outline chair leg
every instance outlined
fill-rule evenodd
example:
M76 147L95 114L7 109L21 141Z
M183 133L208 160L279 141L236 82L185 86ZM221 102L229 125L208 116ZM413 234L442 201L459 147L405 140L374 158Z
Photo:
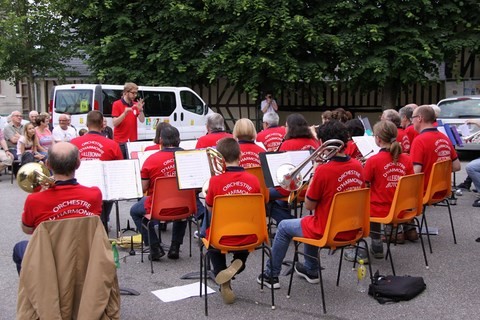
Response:
M151 270L151 274L155 273L154 272L153 266L152 251L152 246L150 232L149 230L151 221L150 219L149 222L147 224L148 237L150 248L150 258Z
M414 220L420 231L419 233L419 237L421 242L422 249L425 262L426 268L429 269L429 267L426 254L424 243L421 230L420 224L417 218L415 216Z
M324 290L322 273L321 266L321 259L320 257L321 253L321 249L319 248L318 252L317 250L318 269L320 282L322 299L323 313L325 314L327 313L326 309L325 294ZM343 257L343 251L342 249L342 254L340 258L342 259ZM340 271L340 265L339 267L339 273ZM338 283L338 278L337 281Z
M390 248L391 243L390 240L391 235L394 229L393 225L389 234L387 233L386 229L384 229L384 233L386 241L387 246L386 257L385 255L385 260L389 258L392 270L393 275L396 275L395 271L394 266L392 255Z
M451 225L452 233L454 241L454 244L457 244L455 231L453 222L453 218L452 216L450 203L448 199L445 199L447 200L443 200L446 202L449 214L450 221Z
M199 286L200 288L200 297L202 297L202 293L203 277L203 245L200 249L200 274L199 272L200 282L199 280L200 284Z
M191 226L192 222L191 217L188 221L189 231L189 257L192 257L192 228Z
M358 241L361 242L359 241L363 242L365 245L365 249L367 253L367 257L369 261L368 266L370 274L370 284L372 283L373 277L372 267L370 261L370 254L367 241L363 238Z
M298 250L300 243L295 241L294 240L295 252L294 250L293 266L295 266L295 265L298 260ZM287 293L287 298L290 298L292 284L293 280L293 276L294 272L291 272L290 274L289 285Z
M426 205L424 205L422 217L421 224L420 232L422 232L423 226L425 226L425 229L427 234L427 238L429 246L430 251L431 255L433 253L431 243L430 236L429 232L428 227L426 216Z
M341 271L343 259L344 253L344 247L342 247L341 250L340 258L339 263L339 265L337 273L337 277L336 286L339 286L339 283Z
M270 289L271 289L271 297L272 303L271 307L273 311L276 307L275 305L274 294L274 290L273 284ZM262 256L266 255L265 254L265 251L267 251L270 257L272 256L271 249L263 244L262 247ZM270 261L270 270L273 270L273 262L271 258ZM262 275L264 272L264 264L262 261ZM270 283L274 282L273 281L271 273L270 276ZM261 259L264 260L264 259L265 258Z
M204 279L204 286L205 304L205 316L208 316L208 303L207 284L207 269L206 267L208 259L208 249L204 256L204 275L203 273Z

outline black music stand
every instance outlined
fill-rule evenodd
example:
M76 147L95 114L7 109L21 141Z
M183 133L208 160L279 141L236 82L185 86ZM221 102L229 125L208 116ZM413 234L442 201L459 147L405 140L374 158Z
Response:
M127 232L131 232L135 233L130 235L131 240L130 243L131 246L128 255L123 256L120 260L126 261L126 258L130 256L136 255L133 244L133 235L136 234L136 229L130 227L130 223L128 219L126 228L121 229L117 234L120 236ZM121 296L122 295L133 295L137 296L141 294L140 293L134 289L121 287L119 288ZM117 223L117 231L118 229L119 223L118 225ZM118 201L117 203L117 210L118 208Z

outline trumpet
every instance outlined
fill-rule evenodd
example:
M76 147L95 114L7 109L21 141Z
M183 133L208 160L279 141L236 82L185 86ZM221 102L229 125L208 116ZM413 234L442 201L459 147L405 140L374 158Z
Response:
M464 141L467 142L474 142L472 141L480 136L480 130L472 134L463 138Z
M292 192L301 189L304 184L301 172L306 165L312 161L324 163L328 161L340 151L344 147L344 143L340 140L336 139L330 139L325 142L318 148L307 158L296 167L291 164L283 164L279 166L276 172L276 177L280 186L285 189ZM308 176L312 169L307 172L306 176Z
M212 175L218 175L224 173L226 169L226 164L224 159L221 153L215 149L210 147L206 149L207 156L209 161L210 169ZM207 179L203 185L202 187L202 191L204 198L208 192L208 188L210 179Z
M50 177L50 172L46 166L36 162L32 162L24 165L18 171L16 180L20 188L26 192L31 193L40 191L41 187L48 188L54 185L55 182L53 178Z

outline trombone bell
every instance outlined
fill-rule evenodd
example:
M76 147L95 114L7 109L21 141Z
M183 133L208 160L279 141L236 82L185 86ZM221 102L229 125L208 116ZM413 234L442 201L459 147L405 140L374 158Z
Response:
M293 191L297 190L302 186L303 182L303 177L301 173L294 175L291 174L296 167L291 164L282 164L277 168L276 177L279 184L282 188L289 191Z
M18 171L16 180L20 188L26 192L31 193L39 191L43 187L50 187L54 184L54 180L50 176L50 172L46 166L35 162L31 162L24 165Z

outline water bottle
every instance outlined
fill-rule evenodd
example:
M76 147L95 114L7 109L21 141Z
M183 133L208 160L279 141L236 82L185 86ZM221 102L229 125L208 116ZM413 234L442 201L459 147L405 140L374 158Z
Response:
M363 260L359 260L359 265L357 269L357 291L363 293L365 293L367 290L368 283L367 282L367 276L366 278L367 271Z
M116 241L113 241L112 244L112 248L113 254L115 265L117 269L120 268L119 255Z

